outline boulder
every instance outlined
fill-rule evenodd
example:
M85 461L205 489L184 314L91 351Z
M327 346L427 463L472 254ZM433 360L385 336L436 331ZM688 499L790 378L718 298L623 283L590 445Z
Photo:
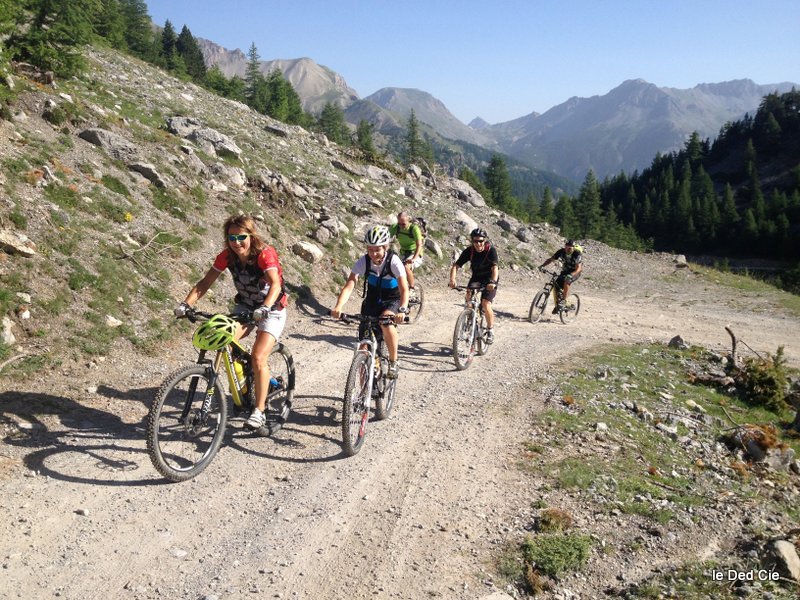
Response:
M496 223L500 228L507 232L511 232L513 228L513 224L508 220L503 218L503 219L498 220Z
M197 119L189 117L170 117L166 122L168 131L182 138L187 138L194 132L202 127L201 122Z
M241 154L241 150L231 138L211 128L201 128L193 131L187 138L196 143L202 148L211 153L215 153L220 156L231 156L238 159Z
M461 210L457 210L455 214L455 219L462 225L461 232L468 234L479 225L468 215Z
M774 565L782 576L792 580L797 583L800 583L800 558L794 546L791 542L784 540L778 540L773 543L770 548L770 558L768 566Z
M425 238L425 248L429 250L434 253L437 258L440 259L444 256L440 246L436 241L429 237Z
M322 259L325 253L318 247L312 243L303 241L299 241L292 246L293 253L310 263L315 263Z
M157 187L162 188L166 188L166 183L156 169L155 166L149 163L135 162L129 165L129 169L139 173L142 175Z
M0 328L0 342L7 346L13 346L16 342L16 338L14 335L12 330L13 322L8 316L4 316Z
M36 245L24 235L10 230L0 230L0 249L12 253L19 254L25 257L33 257L36 253Z
M527 228L523 227L516 232L516 238L525 243L531 243L535 241L535 237L534 232Z
M332 159L331 162L332 166L345 172L355 176L362 177L366 176L366 171L363 167L349 164L337 159Z
M110 156L115 159L128 163L137 159L138 153L136 146L120 135L100 128L91 128L80 132L79 137L84 140L100 147Z

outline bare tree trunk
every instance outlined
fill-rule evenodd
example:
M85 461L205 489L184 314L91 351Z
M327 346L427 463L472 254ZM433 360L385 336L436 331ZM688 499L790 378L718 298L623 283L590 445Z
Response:
M735 335L729 326L725 326L725 329L730 336L732 341L731 360L733 366L736 366L736 358L737 340Z

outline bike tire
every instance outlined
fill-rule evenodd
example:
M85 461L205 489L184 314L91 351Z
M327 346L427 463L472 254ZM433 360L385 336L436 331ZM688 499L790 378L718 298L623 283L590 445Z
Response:
M342 413L342 431L344 452L349 456L353 456L359 452L364 442L369 416L369 384L371 376L369 365L369 356L364 352L357 352L354 357L348 375L344 393Z
M560 310L559 315L561 322L565 324L573 322L578 316L580 309L580 299L578 295L573 293L570 293L566 300L564 308Z
M409 290L408 315L409 323L416 323L419 319L423 311L424 305L424 291L423 287L419 282L415 282L415 286L413 290Z
M374 389L377 393L373 394L376 398L375 409L375 414L376 420L383 420L389 417L393 407L396 379L391 379L386 376L388 372L388 350L386 346L385 341L381 340L378 352L380 363L380 375L376 374L376 378L373 383Z
M168 375L157 392L150 409L147 420L147 446L149 455L156 470L167 479L174 482L186 481L200 474L212 461L219 449L223 439L227 420L227 400L219 377L210 393L211 407L205 418L200 421L200 412L211 382L211 368L203 365L191 365L179 369ZM181 416L187 411L186 418Z
M481 312L479 317L479 321L476 334L476 353L479 357L485 355L489 349L489 344L486 343L485 336L486 332L484 323L485 319L485 315Z
M265 427L271 435L282 428L289 418L295 389L295 367L292 354L284 344L280 342L274 346L269 358L270 377L278 381L278 387L270 385L266 406L266 423Z
M472 309L465 309L459 316L457 320L453 335L452 347L454 360L457 370L466 370L470 365L473 358L475 349L474 344L474 331L472 325Z
M541 318L544 312L548 302L549 296L544 290L540 290L534 297L529 310L528 320L533 324L537 323Z

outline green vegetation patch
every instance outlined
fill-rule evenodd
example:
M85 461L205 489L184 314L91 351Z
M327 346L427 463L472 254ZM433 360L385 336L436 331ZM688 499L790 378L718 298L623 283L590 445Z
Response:
M588 535L574 534L552 533L554 534L543 534L526 539L522 545L522 553L527 563L546 576L555 578L565 573L578 570L587 562L592 542Z

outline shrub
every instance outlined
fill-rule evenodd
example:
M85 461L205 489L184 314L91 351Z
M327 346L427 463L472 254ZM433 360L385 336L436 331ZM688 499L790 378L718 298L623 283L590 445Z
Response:
M786 369L786 362L781 345L775 355L764 358L750 358L745 361L742 373L743 390L748 403L763 406L774 412L779 413L787 409L788 405L785 399L785 395L789 384Z
M526 561L534 566L537 571L549 577L557 577L563 573L581 568L588 560L591 541L590 536L575 534L544 534L536 537L527 539L522 546L523 555Z

